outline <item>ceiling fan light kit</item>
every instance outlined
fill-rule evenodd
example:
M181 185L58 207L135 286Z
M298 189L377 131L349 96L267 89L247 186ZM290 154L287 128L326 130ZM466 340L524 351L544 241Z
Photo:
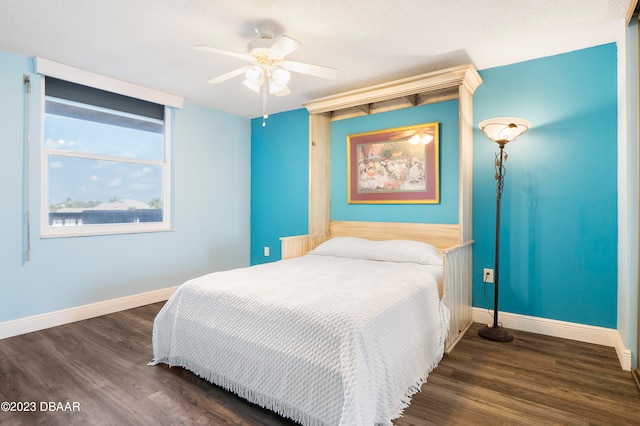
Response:
M257 93L263 92L263 127L266 126L266 93L282 96L288 95L290 91L287 85L291 77L291 72L294 72L327 79L335 79L337 75L337 70L333 68L286 60L285 57L303 45L293 38L283 35L275 43L271 42L276 30L275 25L268 23L261 23L256 25L254 29L259 39L250 41L247 46L247 53L238 53L201 45L194 46L195 49L239 58L248 61L251 65L244 66L212 79L207 83L218 84L237 76L244 74L245 78L243 84L251 90Z
M254 92L259 93L260 89L263 79L263 74L262 70L258 67L250 67L245 73L245 79L243 82L243 84Z
M289 81L291 76L290 72L282 68L277 66L273 66L269 71L269 81L270 93L278 93L282 91Z

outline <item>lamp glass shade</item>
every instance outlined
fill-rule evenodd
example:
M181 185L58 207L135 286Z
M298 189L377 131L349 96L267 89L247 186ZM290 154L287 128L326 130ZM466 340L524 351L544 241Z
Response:
M255 92L258 93L260 92L261 83L256 83L256 82L252 80L247 79L243 81L243 84L250 89Z
M262 82L263 78L263 71L261 67L256 65L251 67L246 70L245 75L246 80L252 81L256 84L260 84Z
M530 126L530 122L523 119L511 117L502 117L498 118L494 118L482 121L479 125L485 136L492 141L500 143L507 143L512 141L527 131Z
M269 93L272 94L277 94L284 90L286 86L286 83L282 84L277 82L270 79L269 80Z
M244 85L256 93L260 93L260 88L263 83L264 78L264 74L262 68L258 66L249 67L245 73L245 79L243 82Z
M274 66L268 74L269 90L270 94L277 94L283 91L290 79L290 75L289 71L288 71L276 66Z
M274 66L271 72L271 77L273 80L273 82L279 85L284 86L289 82L291 76L289 71L277 66Z

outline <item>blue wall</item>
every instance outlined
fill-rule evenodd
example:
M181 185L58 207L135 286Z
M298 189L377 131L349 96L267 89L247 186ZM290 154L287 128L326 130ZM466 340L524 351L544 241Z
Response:
M251 265L281 259L280 237L306 234L308 230L308 208L309 116L305 108L289 112L270 115L266 126L262 128L262 118L251 120L251 137L252 141L251 158ZM270 247L270 257L264 256L264 247Z
M331 180L332 184L331 195L331 220L425 223L458 223L459 149L458 102L456 100L441 103L359 117L345 120L333 121L331 129ZM430 122L440 122L440 203L423 205L382 205L348 204L347 147L347 135L352 134ZM342 167L334 165L346 165Z
M39 221L40 191L39 184L40 110L41 88L40 76L32 73L31 59L0 51L0 128L3 150L0 184L0 322L179 285L185 280L207 272L249 265L250 157L250 121L245 119L186 103L184 109L176 111L173 126L174 231L166 232L92 237L40 239ZM31 261L24 263L22 237L22 184L24 101L23 74L30 74L33 87L31 98L31 208L32 214Z
M477 122L487 118L509 115L530 119L533 129L505 148L509 155L502 207L500 289L500 311L612 328L616 328L617 263L617 68L616 45L609 44L566 54L480 71L483 82L474 95L474 116ZM492 267L495 232L495 186L493 161L497 146L477 131L474 135L474 201L473 208L475 249L473 306L487 307L483 292L482 267Z
M40 81L27 58L0 52L0 126L3 138L3 166L0 170L0 201L0 322L177 285L187 279L208 272L280 259L280 236L306 234L308 210L308 113L303 109L272 115L264 129L259 118L251 121L187 103L174 117L174 232L79 238L40 239L37 219L40 200L39 183ZM508 147L509 156L503 207L501 290L501 311L616 328L617 260L617 145L616 46L611 44L479 72L485 80L474 96L474 122L495 116L512 115L530 119L534 128ZM449 102L333 123L334 131L343 134L334 138L332 179L334 183L332 210L333 219L454 222L458 199L445 195L459 184L446 174L458 167L452 141L457 139L457 127L449 120L458 103ZM431 121L441 122L442 203L438 205L403 206L351 206L346 204L345 134ZM474 306L486 307L481 279L482 267L492 267L495 211L495 183L492 163L496 147L477 131L474 135ZM24 263L22 240L22 155L24 113L23 74L31 74L33 86L31 166L32 260ZM265 245L271 248L271 257L262 256Z
M499 116L518 116L532 121L532 129L506 149L509 154L502 215L501 297L500 310L508 312L612 328L616 327L617 262L617 103L616 45L610 44L556 56L480 71L484 81L474 95L474 119L476 124L483 119ZM456 223L457 218L457 179L447 174L457 169L457 105L455 101L335 122L332 126L332 219L349 220ZM443 122L441 159L442 179L442 205L348 205L346 191L346 134L432 121ZM279 119L304 120L304 125L289 123L296 133L290 137L287 133L257 134L259 119L252 123L252 171L272 169L274 181L301 180L304 190L286 195L286 207L269 209L272 215L252 223L252 263L262 251L263 241L258 241L258 235L268 235L271 242L280 236L305 232L307 216L307 202L308 152L300 150L299 143L306 143L306 116L299 111L279 114ZM488 141L479 130L474 132L474 281L473 304L478 307L487 307L483 293L482 268L493 266L495 229L495 185L493 164L496 145ZM252 179L252 210L254 216L270 203L263 193L269 185L256 186L259 180L255 175ZM272 143L281 151L295 150L300 157L287 161L280 155L261 156L255 150ZM455 190L455 198L446 194Z

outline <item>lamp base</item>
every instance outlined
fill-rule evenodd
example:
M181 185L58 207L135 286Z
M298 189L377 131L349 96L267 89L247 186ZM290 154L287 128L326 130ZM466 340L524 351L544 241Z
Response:
M513 335L507 330L500 326L496 327L485 326L478 331L478 335L486 339L497 342L509 342L513 341Z

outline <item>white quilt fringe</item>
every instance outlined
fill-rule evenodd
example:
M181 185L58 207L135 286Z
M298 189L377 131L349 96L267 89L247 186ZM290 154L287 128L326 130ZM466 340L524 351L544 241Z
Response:
M274 412L280 416L288 418L306 426L326 426L326 424L320 420L310 416L306 413L287 404L281 402L247 387L239 384L222 376L193 365L180 359L162 360L156 360L154 359L146 365L153 366L163 363L171 367L182 367L192 372L202 379L219 386L256 405Z

